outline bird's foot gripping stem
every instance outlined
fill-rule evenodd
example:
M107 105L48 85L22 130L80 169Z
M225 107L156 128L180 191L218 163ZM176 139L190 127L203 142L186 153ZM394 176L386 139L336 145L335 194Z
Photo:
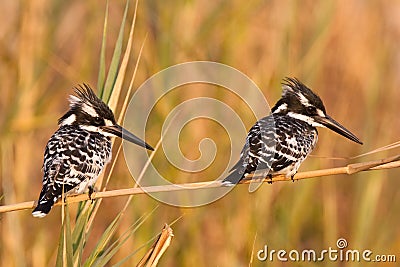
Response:
M267 183L270 184L272 184L273 183L272 178L273 177L272 174L267 174L267 177L266 178L268 179Z
M88 196L89 200L91 200L92 205L94 201L95 200L91 198L92 195L95 191L93 186L88 186Z

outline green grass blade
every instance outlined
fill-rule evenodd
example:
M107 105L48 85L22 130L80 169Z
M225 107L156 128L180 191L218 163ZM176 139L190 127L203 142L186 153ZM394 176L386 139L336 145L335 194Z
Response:
M86 205L86 201L82 201L84 202L79 202L78 205L77 211L75 219L76 222L78 219L81 215L81 214L85 209Z
M90 208L82 208L82 210L79 214L76 219L76 223L72 234L73 246L74 265L80 265L81 259L83 250L87 240L88 235L86 235L86 226L88 221L89 213Z
M138 1L136 1L135 9L133 18L132 19L129 36L124 55L117 76L113 90L113 92L111 96L110 97L108 104L112 110L116 110L117 105L122 88L123 82L125 78L126 71L129 61L133 43L133 35L134 31L137 12Z
M64 223L62 224L60 237L57 255L56 264L57 267L60 266L60 267L65 265L68 266L72 266L73 262L73 253L72 238L70 220L68 209L68 205L66 205L65 208L65 214Z
M100 258L96 261L95 266L98 267L105 266L118 251L123 244L134 234L137 230L155 211L158 207L157 205L154 209L147 214L142 216L138 219L114 242L109 247Z
M121 266L133 256L145 247L150 244L153 240L149 240L149 241L138 248L121 260L120 261L113 265L113 267L117 267Z
M106 266L107 264L115 254L120 248L135 232L132 229L132 231L122 237L118 238L118 240L115 244L112 249L106 252L97 259L94 265L94 266L99 267Z
M106 247L113 236L119 224L121 217L119 214L111 223L107 228L97 243L96 247L95 247L90 255L87 259L84 265L85 266L93 266L94 263L99 256L103 254Z
M67 266L72 266L73 262L73 249L72 234L71 229L70 218L68 209L68 205L66 205L66 214L65 212L66 217L65 222L66 220L65 229L65 235L66 241L65 239L66 249L66 254Z
M160 233L151 238L146 242L133 251L124 258L120 260L120 261L113 265L113 267L117 267L121 266L133 256L141 250L147 246L153 243L158 237L159 239ZM171 226L176 222L182 218L183 217L180 217L178 218L169 224Z
M127 14L129 3L127 0L123 18L121 24L119 33L118 38L116 42L113 55L105 84L102 96L101 95L102 100L108 103L117 77L122 48L123 41L123 37Z
M100 96L102 97L104 88L105 74L105 67L106 69L105 63L106 65L105 58L106 45L107 35L108 15L108 0L106 3L106 9L104 22L103 31L102 43L100 55L99 69L97 87Z
M60 236L58 244L58 248L56 262L56 267L62 267L63 265L63 257L64 239L64 227L63 225L60 232Z

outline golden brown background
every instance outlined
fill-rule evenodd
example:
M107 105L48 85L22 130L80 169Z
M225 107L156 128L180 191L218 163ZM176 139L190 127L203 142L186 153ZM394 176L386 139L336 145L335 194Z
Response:
M139 1L132 56L136 59L142 43L146 39L135 82L135 88L152 75L169 66L187 61L206 60L227 64L243 72L257 83L271 105L281 96L280 81L284 76L296 76L316 91L322 98L329 114L361 138L365 145L359 146L327 130L320 130L320 138L314 155L329 157L350 157L398 141L400 130L399 108L400 90L400 2L396 1L170 1L143 1ZM252 261L254 266L264 265L250 255L267 245L272 249L326 249L330 246L336 249L336 240L341 237L346 238L351 249L370 249L376 254L394 254L400 258L400 218L399 169L361 173L350 176L333 176L290 183L265 184L253 194L249 194L246 186L240 186L219 201L199 208L176 208L161 204L110 262L110 266L137 249L160 231L163 225L183 216L173 227L175 236L170 247L161 260L160 266L246 266ZM1 88L0 107L0 191L1 205L36 199L40 191L42 156L47 140L57 127L56 121L68 107L66 99L76 84L86 82L96 86L106 1L59 1L43 0L21 1L2 0L0 4L0 84ZM60 208L56 207L45 219L33 219L29 210L0 214L0 266L54 266L60 229ZM104 199L86 248L88 252L125 203L126 197ZM137 219L159 204L147 195L137 195L118 230L120 235ZM107 54L109 64L125 5L125 1L110 1ZM213 134L212 123L209 130L186 129L184 133L192 138L182 140L182 148L189 156L197 141L209 135L217 143L224 144L226 135ZM341 166L351 162L373 159L373 156L352 161L313 157L306 160L299 171ZM121 156L108 188L126 188L134 185ZM136 253L124 266L133 266L144 253L144 249ZM160 133L149 133L146 142L156 144ZM169 101L178 103L188 97L175 94ZM396 153L390 150L374 157L384 157ZM134 6L131 2L128 18L132 19ZM282 266L281 262L273 261L269 266ZM324 262L313 264L331 266L335 263ZM154 122L156 128L163 123L161 119ZM359 266L343 262L339 266ZM255 122L245 122L248 128ZM230 104L237 105L234 98Z

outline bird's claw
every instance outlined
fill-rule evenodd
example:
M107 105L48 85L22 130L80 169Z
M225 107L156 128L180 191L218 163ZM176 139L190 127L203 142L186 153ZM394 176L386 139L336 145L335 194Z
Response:
M88 193L88 197L90 201L91 199L91 203L92 205L94 201L95 200L91 198L92 194L93 194L94 190L93 186L88 186L88 191L89 189Z
M267 177L268 181L267 182L268 184L272 184L273 183L272 178L272 174L268 174Z

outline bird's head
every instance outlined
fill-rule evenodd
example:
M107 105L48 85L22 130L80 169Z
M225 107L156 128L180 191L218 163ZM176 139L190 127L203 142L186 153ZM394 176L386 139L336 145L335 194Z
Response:
M106 136L117 136L135 144L146 148L153 151L153 148L145 142L117 124L113 113L109 107L100 99L98 98L89 85L85 84L75 88L75 95L71 95L69 99L70 105L70 109L60 118L58 122L60 126L70 125L75 126L88 131L102 134Z
M282 96L272 109L272 114L277 114L286 115L305 122L314 127L325 127L357 143L362 144L362 142L352 133L343 126L327 115L326 110L320 97L313 92L305 85L295 78L285 78L282 84L283 88Z

